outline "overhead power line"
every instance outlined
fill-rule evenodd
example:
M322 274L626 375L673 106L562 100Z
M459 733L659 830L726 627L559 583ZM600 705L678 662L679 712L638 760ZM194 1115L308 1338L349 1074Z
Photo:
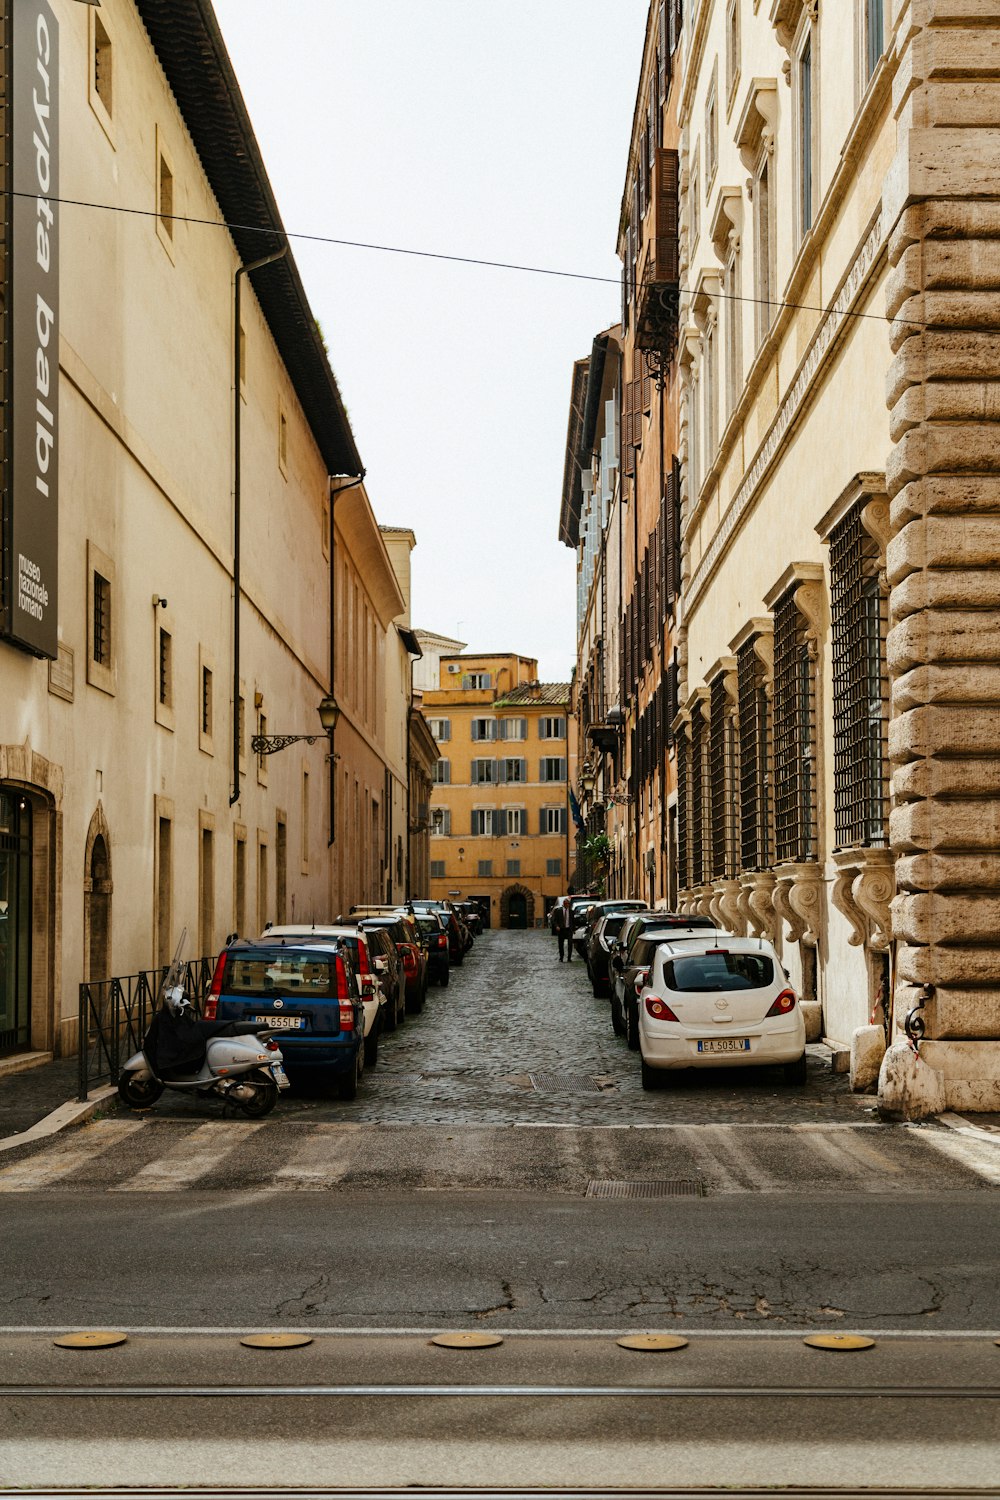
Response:
M159 211L63 197L51 197L49 201L65 205L133 216L158 219L235 232L405 256L608 285L620 286L620 277L610 277L546 267L343 238L176 214L164 214ZM883 323L904 324L936 331L976 333L997 331L985 326L965 326L929 323L924 320L902 318L855 310L845 310L841 315L846 318L867 319ZM835 310L833 305L804 304L780 299L761 298L723 292L712 294L723 300L826 314ZM32 198L38 195L9 190L11 197ZM690 288L678 288L681 295L692 295Z

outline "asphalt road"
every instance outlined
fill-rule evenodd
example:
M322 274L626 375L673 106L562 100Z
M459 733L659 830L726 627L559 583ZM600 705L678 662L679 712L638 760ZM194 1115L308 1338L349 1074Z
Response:
M167 1099L147 1118L117 1114L4 1157L0 1172L0 1483L203 1481L364 1484L987 1484L997 1479L1000 1308L995 1249L1000 1231L1000 1137L983 1130L884 1126L815 1052L806 1088L790 1091L773 1075L707 1075L661 1095L638 1090L636 1059L609 1031L606 1004L590 996L581 966L558 966L543 934L494 934L384 1049L380 1067L353 1107L315 1095L293 1096L263 1123L225 1117L214 1103ZM51 1350L54 1331L93 1326L132 1329L129 1345L100 1355ZM236 1333L254 1328L308 1329L317 1339L309 1350L263 1355L236 1348ZM804 1351L802 1333L862 1330L877 1336L877 1349L855 1356ZM450 1327L505 1335L500 1349L450 1354L428 1348L428 1335ZM678 1355L626 1355L614 1336L641 1331L684 1333L692 1344ZM482 1394L403 1395L389 1386L483 1383ZM671 1395L588 1392L661 1382L683 1387ZM234 1393L207 1399L184 1391L224 1384ZM272 1384L309 1387L300 1395L254 1393ZM858 1388L851 1397L811 1389L831 1383ZM125 1387L119 1396L86 1394L93 1385ZM174 1391L140 1398L137 1384Z

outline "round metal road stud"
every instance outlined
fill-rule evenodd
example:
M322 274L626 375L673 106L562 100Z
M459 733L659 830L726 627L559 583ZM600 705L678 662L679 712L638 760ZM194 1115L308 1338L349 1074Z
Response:
M240 1340L241 1345L250 1348L267 1350L297 1348L304 1347L313 1343L313 1337L305 1334L285 1333L263 1333L248 1335Z
M621 1348L642 1352L662 1352L678 1350L688 1346L689 1340L678 1335L641 1334L621 1337L616 1342Z
M503 1344L503 1339L500 1335L475 1332L455 1332L436 1335L429 1342L434 1345L446 1348L462 1350L471 1349L483 1349L497 1346Z
M65 1335L53 1340L54 1345L61 1348L82 1349L100 1349L120 1346L128 1341L128 1337L125 1333L113 1331L82 1331Z
M865 1350L874 1347L876 1341L870 1337L858 1335L822 1334L806 1336L803 1341L807 1346L824 1350L845 1352Z

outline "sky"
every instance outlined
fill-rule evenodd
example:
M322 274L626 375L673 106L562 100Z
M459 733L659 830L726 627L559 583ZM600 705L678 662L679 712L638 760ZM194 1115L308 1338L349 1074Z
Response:
M466 641L472 651L511 651L538 658L541 680L568 680L575 656L575 556L557 537L573 361L588 354L593 336L619 318L617 229L648 0L284 0L213 0L287 230L550 268L609 278L606 284L291 241L311 304L323 330L367 474L366 487L379 522L414 529L412 623Z

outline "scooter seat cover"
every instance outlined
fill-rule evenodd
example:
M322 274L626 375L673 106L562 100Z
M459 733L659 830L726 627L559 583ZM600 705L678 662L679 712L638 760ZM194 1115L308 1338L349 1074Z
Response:
M162 1077L168 1071L197 1072L205 1060L207 1039L202 1033L199 1023L183 1014L178 1018L167 1006L162 1006L154 1015L143 1041L143 1050L155 1074Z

